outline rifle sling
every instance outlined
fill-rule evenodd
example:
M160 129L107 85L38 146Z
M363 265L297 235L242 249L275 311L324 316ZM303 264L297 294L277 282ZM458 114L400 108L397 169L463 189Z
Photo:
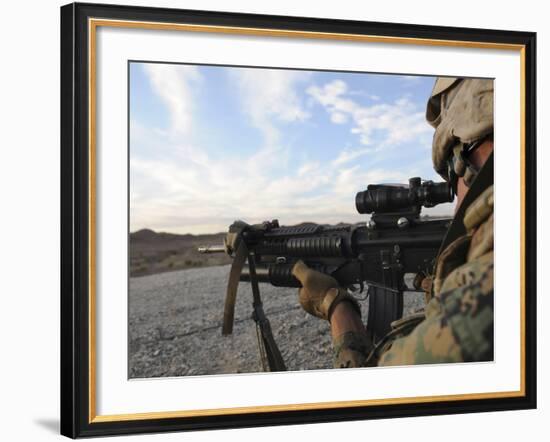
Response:
M237 292L241 274L243 268L248 254L248 250L245 242L241 240L232 263L227 287L223 318L222 335L226 336L231 334L233 329L235 305L236 301Z

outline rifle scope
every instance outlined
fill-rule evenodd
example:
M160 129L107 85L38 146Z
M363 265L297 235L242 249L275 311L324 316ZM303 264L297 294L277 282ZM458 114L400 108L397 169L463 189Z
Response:
M423 183L419 177L409 179L409 185L369 185L365 191L358 192L356 196L356 209L361 214L398 212L421 206L428 207L432 207L445 202L452 202L454 198L453 192L449 183L445 182L434 183L433 181L424 181Z

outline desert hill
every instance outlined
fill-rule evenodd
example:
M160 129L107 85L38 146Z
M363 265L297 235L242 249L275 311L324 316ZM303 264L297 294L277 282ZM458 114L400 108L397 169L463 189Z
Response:
M138 276L175 270L228 264L232 261L226 254L201 254L197 252L197 248L202 245L222 245L225 233L196 235L188 234L178 234L159 232L149 229L143 229L138 231L130 233L129 243L130 253L130 276Z

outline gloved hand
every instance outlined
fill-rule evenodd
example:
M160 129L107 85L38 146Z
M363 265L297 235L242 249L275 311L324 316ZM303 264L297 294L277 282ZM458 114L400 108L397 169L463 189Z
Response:
M329 275L319 272L308 267L304 262L300 260L294 266L292 270L292 275L301 282L302 287L299 291L299 301L304 310L313 315L322 319L329 320L335 306L340 302L345 300L349 301L361 316L360 307L358 303L347 291L340 287L336 279Z

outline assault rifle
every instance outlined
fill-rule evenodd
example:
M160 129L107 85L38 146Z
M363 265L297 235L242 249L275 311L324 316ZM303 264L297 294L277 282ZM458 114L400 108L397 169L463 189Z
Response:
M333 276L341 286L353 292L359 292L368 287L369 308L367 328L376 340L389 332L391 322L401 318L403 310L403 291L420 290L420 281L433 272L434 261L450 224L451 218L426 218L420 216L422 207L431 207L453 200L454 196L449 184L445 182L436 183L415 177L410 179L408 185L369 185L365 191L357 193L355 202L358 213L371 215L367 222L353 225L307 225L288 227L280 226L277 219L252 226L238 220L230 226L228 238L232 238L232 244L199 247L201 253L227 252L233 259L227 290L222 334L231 334L237 289L239 281L251 282L253 295L253 317L256 322L262 362L265 370L277 371L285 370L284 362L273 338L268 320L263 312L258 283L268 283L278 287L301 287L300 282L290 273L297 260L302 260L311 268ZM405 283L405 274L414 277L412 287Z

